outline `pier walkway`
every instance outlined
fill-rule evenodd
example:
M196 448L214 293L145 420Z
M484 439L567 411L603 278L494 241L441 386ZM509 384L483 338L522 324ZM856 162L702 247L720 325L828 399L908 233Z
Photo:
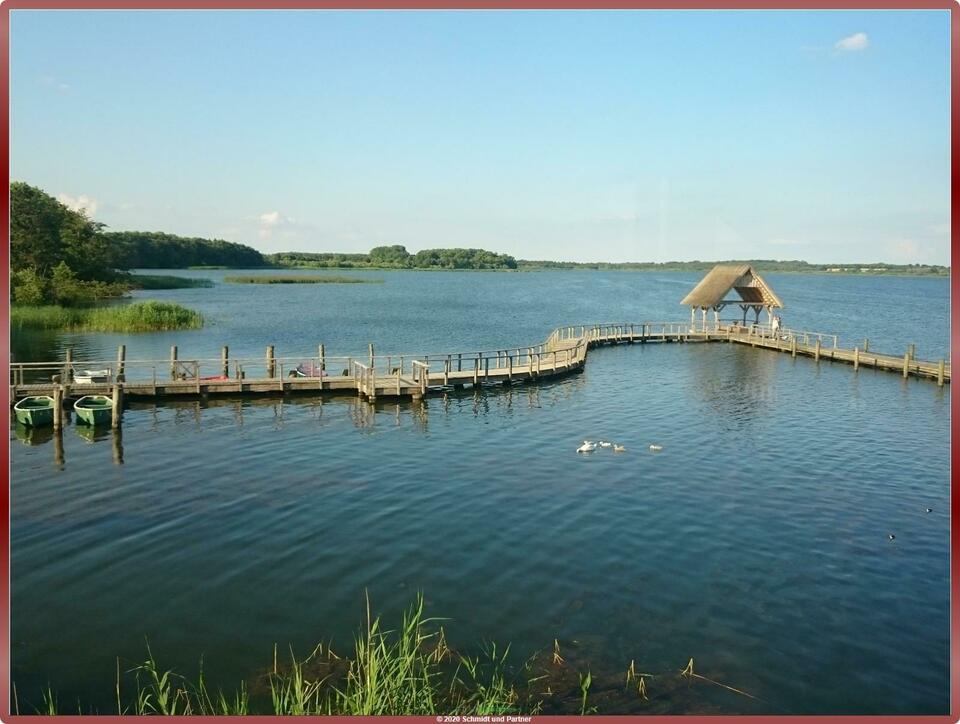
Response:
M175 346L168 360L127 360L125 346L119 347L117 360L74 361L70 358L57 362L10 363L10 403L29 395L79 396L89 394L154 398L177 396L234 395L300 392L354 393L373 401L382 398L418 398L438 390L490 384L509 384L551 378L582 370L592 347L613 344L680 343L702 342L739 344L803 357L847 363L855 370L865 367L934 380L941 385L951 380L950 364L946 360L928 361L915 359L911 345L901 357L869 351L869 343L853 348L840 347L837 335L780 328L775 335L765 325L718 322L706 324L645 322L578 325L558 328L542 343L496 350L419 355L375 355L372 344L364 357L329 357L321 344L315 357L277 358L271 345L262 359L231 359L225 346L219 359L179 360ZM86 370L102 370L105 374L101 382L77 383L74 376Z

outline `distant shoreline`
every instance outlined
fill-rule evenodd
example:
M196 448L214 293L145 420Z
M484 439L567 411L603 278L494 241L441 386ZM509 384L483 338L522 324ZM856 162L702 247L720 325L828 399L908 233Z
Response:
M341 272L348 271L416 271L439 272L530 273L549 271L608 271L678 273L686 272L705 273L713 267L713 262L690 268L616 265L595 266L589 263L573 266L542 266L530 265L520 262L519 268L452 268L430 267L406 267L383 265L357 266L313 266L275 265L254 267L248 266L229 267L220 265L216 270L281 271L313 271L328 270ZM798 269L787 269L754 265L758 272L770 274L808 274L821 276L854 277L880 276L950 278L950 267L941 267L920 271L908 271L907 265L879 270L859 271L857 267L836 271L820 268ZM169 270L197 271L197 268L162 267ZM151 268L141 267L145 271Z

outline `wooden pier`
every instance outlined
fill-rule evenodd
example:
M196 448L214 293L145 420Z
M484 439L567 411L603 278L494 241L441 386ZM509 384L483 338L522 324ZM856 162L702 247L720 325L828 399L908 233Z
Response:
M950 362L915 359L912 346L901 356L877 353L869 349L869 343L848 349L839 345L837 335L786 329L772 330L769 326L717 321L709 324L673 323L615 323L580 325L556 328L543 343L495 350L419 355L376 355L372 344L364 357L328 357L322 344L314 357L278 358L270 345L261 359L230 359L226 346L218 359L181 359L175 346L167 360L127 360L125 346L120 347L116 361L77 361L68 353L65 361L10 364L10 403L28 395L49 395L62 399L89 394L113 395L118 419L124 397L137 398L303 393L340 393L360 395L372 402L384 398L420 398L433 392L472 386L534 382L583 370L590 349L601 345L663 343L733 343L804 357L847 363L857 372L861 366L936 381L940 386L951 380ZM93 383L77 383L74 376L84 370L105 370L106 379Z

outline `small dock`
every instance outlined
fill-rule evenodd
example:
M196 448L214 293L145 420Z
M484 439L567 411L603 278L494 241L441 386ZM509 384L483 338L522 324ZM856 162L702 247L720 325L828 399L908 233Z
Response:
M951 382L950 362L916 359L911 346L901 356L877 353L865 342L862 346L841 347L837 335L720 321L700 326L674 322L612 323L579 325L556 328L543 343L495 350L417 355L378 355L371 344L365 357L327 356L322 344L314 357L275 357L273 346L267 347L263 358L231 359L226 346L217 359L181 359L175 346L168 360L127 360L125 346L120 346L116 360L73 360L69 354L63 361L10 364L10 403L29 395L50 395L61 399L91 394L154 399L161 398L312 393L355 394L372 402L386 398L421 398L433 392L460 388L535 382L581 371L586 364L589 350L606 344L721 343L746 345L754 348L850 365L854 372L863 367L934 381L940 385ZM87 370L102 370L103 376L96 382L77 382L77 377Z

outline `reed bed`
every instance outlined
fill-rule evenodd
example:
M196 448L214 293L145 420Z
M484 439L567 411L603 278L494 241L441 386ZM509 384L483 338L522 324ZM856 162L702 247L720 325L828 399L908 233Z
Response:
M210 288L214 286L213 280L205 278L194 278L171 275L148 275L136 274L129 276L129 283L133 288L145 290L156 290L190 288Z
M535 654L517 667L508 663L510 649L487 643L479 655L470 656L449 647L441 619L425 617L423 596L419 594L403 615L399 628L386 629L379 617L372 617L368 600L365 624L354 640L352 653L343 657L321 643L302 660L291 651L282 657L274 646L272 665L249 683L243 682L232 692L211 689L204 676L202 664L195 682L159 665L148 643L146 660L124 671L117 661L115 689L115 713L122 715L439 715L533 715L543 713L591 714L600 711L653 713L647 680L657 679L661 706L675 693L688 692L694 678L758 702L751 694L694 673L692 658L685 669L656 676L637 671L633 660L626 672L609 677L599 693L593 691L597 682L588 665L584 674L561 657L559 643L555 640L552 659ZM35 714L65 714L54 690L48 685L41 690L39 701L22 703ZM15 683L12 698L16 715L22 713ZM75 714L102 713L84 710L78 701Z
M54 329L74 331L116 332L139 332L164 331L202 328L204 319L201 314L177 304L152 301L104 307L18 306L11 306L11 327L26 329Z
M272 276L260 275L252 275L248 276L225 276L223 282L237 284L350 284L373 283L383 283L381 279L368 279L335 275L329 276L321 276L307 275L299 276L277 275Z

